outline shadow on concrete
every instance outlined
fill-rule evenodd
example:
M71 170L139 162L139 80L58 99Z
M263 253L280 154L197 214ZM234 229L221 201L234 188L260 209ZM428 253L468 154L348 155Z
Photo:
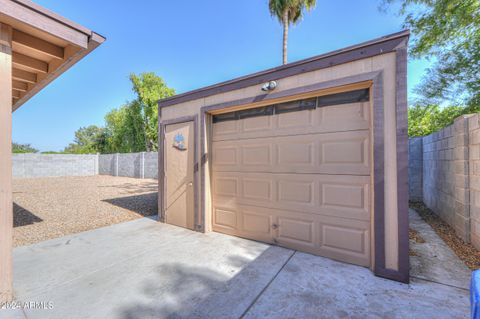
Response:
M36 223L42 222L43 220L28 210L19 205L15 203L13 203L13 211L14 227L18 227L30 225Z
M145 194L114 198L110 199L105 199L101 201L106 202L124 209L126 209L145 217L159 214L158 213L158 192L153 193L149 193Z
M104 187L121 189L122 190L126 192L124 193L135 194L151 192L157 192L158 190L158 182L154 181L156 182L148 182L140 184L132 183L126 183L115 185L107 185L97 186L100 187Z
M243 268L231 278L211 267L191 266L179 263L164 264L156 268L154 273L157 279L146 282L141 291L143 299L151 302L141 303L121 309L119 319L164 318L239 318L243 316L275 275L276 270L265 273L265 267L272 266L280 268L287 258L279 265L272 265L271 260L275 254L270 247L253 260L237 255L229 255L227 264L238 267L242 264Z

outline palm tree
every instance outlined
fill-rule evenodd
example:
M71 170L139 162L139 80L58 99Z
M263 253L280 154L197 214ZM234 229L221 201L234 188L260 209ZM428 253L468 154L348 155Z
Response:
M271 15L277 18L283 26L283 64L287 64L287 50L288 36L289 26L292 22L294 24L299 22L303 16L305 9L309 11L313 9L316 4L316 0L269 0L269 8Z

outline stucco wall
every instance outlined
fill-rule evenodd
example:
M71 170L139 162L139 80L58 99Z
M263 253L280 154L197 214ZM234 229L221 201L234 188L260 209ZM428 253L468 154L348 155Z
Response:
M51 177L66 176L92 176L98 174L98 159L97 155L82 155L60 154L13 154L12 158L13 162L13 166L12 169L14 177L19 178Z

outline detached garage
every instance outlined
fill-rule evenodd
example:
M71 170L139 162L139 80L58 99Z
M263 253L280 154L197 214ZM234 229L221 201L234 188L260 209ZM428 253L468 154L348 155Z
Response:
M159 102L160 172L159 212L161 221L199 231L214 231L274 244L371 268L377 275L404 282L409 279L408 244L407 133L406 68L408 32L401 32L365 43L172 97Z

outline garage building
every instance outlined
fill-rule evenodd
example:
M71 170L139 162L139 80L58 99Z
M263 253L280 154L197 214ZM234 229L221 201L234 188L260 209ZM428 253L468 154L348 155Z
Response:
M214 231L282 246L370 268L376 275L403 282L409 281L407 162L407 103L406 78L408 30L354 46L178 95L159 101L159 180L160 186L159 207L160 221L202 232Z

